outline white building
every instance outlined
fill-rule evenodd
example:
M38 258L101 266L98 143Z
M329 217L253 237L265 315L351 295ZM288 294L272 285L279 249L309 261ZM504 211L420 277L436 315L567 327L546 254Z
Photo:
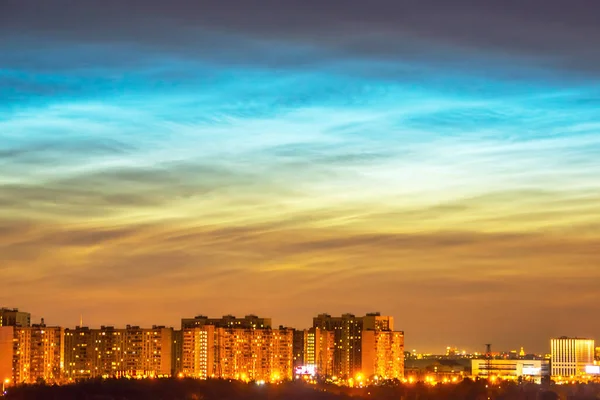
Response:
M590 339L561 337L562 338L551 339L551 351L552 377L576 377L586 374L586 366L594 364L594 340Z
M471 361L472 367L472 374L474 378L487 378L509 380L517 380L522 377L525 380L531 380L536 382L540 382L543 376L550 376L550 364L548 360L530 360L514 359L501 360L495 359L491 360L481 359L475 359Z

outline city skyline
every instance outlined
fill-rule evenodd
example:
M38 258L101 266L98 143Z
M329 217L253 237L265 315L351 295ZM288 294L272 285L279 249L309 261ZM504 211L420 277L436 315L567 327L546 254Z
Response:
M144 0L89 2L4 0L0 8L0 305L18 307L59 326L76 326L82 314L87 325L170 325L186 315L267 315L284 326L302 327L313 315L379 312L396 317L396 325L406 332L406 348L429 352L451 346L476 350L487 342L506 350L523 347L538 354L547 351L549 338L564 336L600 337L598 286L600 279L600 59L598 55L600 2L592 0L502 1L502 5L474 0L374 1L260 0Z
M128 322L121 324L106 322L94 325L84 320L83 314L79 316L77 323L65 324L59 324L47 321L42 317L38 318L32 313L18 308L8 307L1 307L0 311L16 312L26 319L27 326L38 326L43 325L73 330L79 328L97 329L101 327L109 327L117 329L123 329L127 327L138 327L145 329L167 327L175 330L194 327L199 320L202 324L214 324L224 320L245 320L250 318L248 324L242 327L254 326L259 328L268 327L275 329L280 328L302 331L308 329L315 324L315 319L324 316L330 317L337 314L323 313L314 314L307 321L313 320L313 324L305 323L298 326L287 325L262 314L252 313L239 314L244 316L238 318L238 314L226 314L218 315L197 314L170 318L176 318L177 322L171 324L154 321L148 324L143 324ZM485 355L487 344L481 345L470 343L459 345L451 343L439 348L431 346L426 346L426 350L410 347L410 334L404 351L418 355L431 355L442 356L451 351L458 357L462 354L469 355ZM520 344L514 345L518 340L513 338L513 344L506 347L500 348L495 344L490 344L494 355L509 355L512 351L518 354L542 356L548 355L551 348L551 342L557 339L564 338L588 340L594 340L594 336L570 335L559 335L546 338L548 348L544 349L539 342L536 347L542 350L534 351ZM362 318L361 315L370 316L383 316L383 318L391 318L391 330L394 331L394 316L371 310L370 312L360 313L338 313L337 315L347 315ZM9 320L5 326L14 325L16 320ZM400 332L405 333L401 326L395 326ZM0 327L3 326L2 316L0 312ZM600 351L600 346L595 349Z

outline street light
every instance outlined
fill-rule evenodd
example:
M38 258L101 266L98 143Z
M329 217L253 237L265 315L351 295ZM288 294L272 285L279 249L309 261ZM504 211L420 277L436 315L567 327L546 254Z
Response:
M2 381L2 393L0 394L4 395L5 391L6 388L4 387L10 383L10 379L8 378L7 378Z

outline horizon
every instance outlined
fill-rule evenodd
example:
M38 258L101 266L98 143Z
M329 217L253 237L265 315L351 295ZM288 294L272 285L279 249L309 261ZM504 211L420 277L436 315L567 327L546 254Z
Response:
M469 0L370 0L174 0L36 1L4 0L0 4L0 304L15 305L60 326L75 323L81 314L92 326L174 324L184 315L263 314L284 325L301 326L319 312L363 314L375 310L394 317L397 328L405 332L407 347L425 350L489 342L498 348L520 347L544 354L550 338L564 335L600 338L598 290L600 266L600 52L594 51L600 41L600 2L592 0L504 0L502 4Z
M148 324L127 323L118 324L106 322L94 324L88 323L84 317L86 315L80 315L80 319L77 324L61 324L52 322L48 323L44 317L17 307L2 306L0 308L13 309L17 309L22 312L29 312L31 315L31 326L41 324L41 319L44 319L44 325L52 327L59 327L67 329L76 329L80 327L92 329L98 329L102 327L114 327L117 329L124 329L128 326L133 326L147 329L153 326L171 328L178 331L181 327L182 319L193 318L197 316L205 316L209 318L217 318L229 316L239 317L252 316L256 316L260 318L271 318L272 322L271 327L274 329L281 327L297 330L302 330L309 329L313 323L306 324L302 326L295 326L279 323L273 318L267 315L253 313L233 314L229 313L218 315L197 314L192 315L182 316L178 319L177 323L163 323L155 322ZM458 345L451 343L439 348L440 352L433 350L432 346L428 345L424 346L427 350L418 349L409 345L411 341L405 330L400 327L396 326L396 318L392 315L381 313L382 316L389 316L394 318L394 331L403 331L405 339L405 352L412 352L417 350L417 354L426 355L444 355L444 351L448 348L454 348L459 352L466 351L467 355L480 354L484 354L485 343L478 348L475 344L468 344ZM549 354L551 340L558 338L590 339L595 341L594 337L559 335L546 338L548 348L542 351L537 350L532 351L521 344L514 346L509 346L499 350L494 344L492 353L507 353L511 351L519 351L522 347L527 355L545 355ZM313 315L315 317L319 314L328 314L335 317L346 313L333 314L326 312L320 312ZM349 313L359 317L372 312L378 313L378 311L371 311L363 313ZM599 348L600 343L597 344Z

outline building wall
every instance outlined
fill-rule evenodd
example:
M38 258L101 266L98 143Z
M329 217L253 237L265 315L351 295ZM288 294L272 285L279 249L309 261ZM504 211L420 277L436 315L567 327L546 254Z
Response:
M14 331L12 326L8 326L4 327L0 327L0 382L4 382L6 379L10 379L12 382L13 376L13 371L12 373L13 363L13 359Z
M30 313L22 312L17 309L0 308L0 327L5 326L30 327Z
M558 377L579 376L585 374L585 366L593 364L594 358L594 341L590 339L572 338L563 337L551 340L551 354L552 376Z
M48 383L60 383L63 377L64 359L64 330L58 327L34 326L32 327L15 329L14 356L13 371L15 383L35 383L42 380Z
M500 360L492 359L494 360L477 359L471 361L472 377L498 377L504 379L512 379L516 380L520 377L529 378L539 381L542 377L550 375L550 364L548 360L513 360L515 359ZM490 369L488 373L488 362Z
M124 336L124 351L123 355L125 370L125 375L135 377L170 376L172 371L172 342L173 328L157 327L149 329L143 329L136 326L129 326L125 329Z
M375 376L385 379L401 379L404 375L404 336L403 332L369 330L362 333L362 372L366 378L370 378Z
M215 333L216 341L216 376L227 379L253 380L258 381L285 380L292 379L293 351L293 329L245 329L217 328Z
M340 317L332 317L327 314L321 314L313 319L313 328L317 328L333 332L334 337L333 360L333 366L331 374L341 378L349 378L360 372L362 359L361 352L361 336L363 328L363 318L350 314L344 314Z
M192 377L201 379L205 379L215 376L215 368L214 364L215 352L215 326L206 325L201 327L183 329L182 372L184 376Z
M256 329L264 329L271 328L272 323L271 318L264 318L253 315L247 315L243 318L239 318L231 315L227 315L220 318L209 318L203 315L192 318L186 318L182 319L182 329L188 328L199 327L207 325L212 325L218 328Z

